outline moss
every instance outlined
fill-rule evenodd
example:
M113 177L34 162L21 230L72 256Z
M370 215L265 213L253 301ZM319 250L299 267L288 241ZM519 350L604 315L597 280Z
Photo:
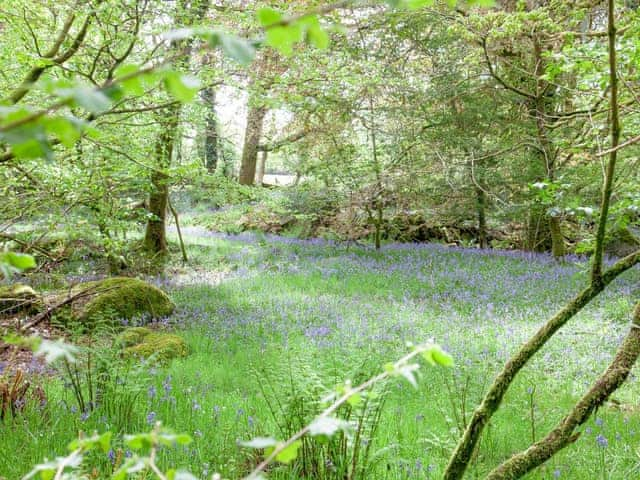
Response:
M124 330L116 339L116 343L121 346L126 347L130 347L142 343L147 336L148 336L154 333L151 329L144 327L132 327Z
M623 228L618 228L608 233L605 243L605 251L609 254L618 257L623 257L634 252L640 248L640 241L628 227L621 227Z
M76 287L75 292L90 290L90 294L83 300L90 299L84 303L79 299L78 305L74 305L74 315L76 319L86 326L92 325L98 322L107 320L115 324L120 320L126 320L140 316L148 320L169 315L173 312L175 306L168 296L157 288L139 279L122 277L114 277L99 281L81 284Z
M135 345L125 348L124 353L125 357L135 357L148 358L152 356L158 360L165 361L179 357L185 357L188 353L188 348L186 342L178 335L166 333L150 333L143 337L141 342Z
M19 283L6 286L0 286L0 314L33 313L37 312L42 306L42 302L40 296L31 287Z

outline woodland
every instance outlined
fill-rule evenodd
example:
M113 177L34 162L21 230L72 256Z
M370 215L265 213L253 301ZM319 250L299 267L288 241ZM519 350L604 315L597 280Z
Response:
M3 0L0 9L0 480L158 479L162 480L567 479L640 479L640 266L640 1L629 0Z

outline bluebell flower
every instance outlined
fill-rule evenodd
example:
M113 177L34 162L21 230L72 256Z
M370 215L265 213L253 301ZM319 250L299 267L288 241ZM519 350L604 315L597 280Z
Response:
M596 441L599 447L603 448L607 448L608 446L608 442L607 438L602 434L600 434L596 437Z
M146 420L147 424L151 425L154 424L156 417L156 413L153 411L152 411L147 415Z

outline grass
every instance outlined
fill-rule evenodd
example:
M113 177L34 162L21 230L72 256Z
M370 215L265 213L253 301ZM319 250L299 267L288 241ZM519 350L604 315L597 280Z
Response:
M186 468L201 476L218 471L230 479L243 475L258 461L256 453L239 447L236 442L259 436L283 437L320 407L316 399L345 380L361 381L407 351L406 343L435 339L455 357L456 367L450 370L424 367L417 391L404 381L392 380L381 394L381 419L364 418L367 429L374 422L378 429L369 446L370 458L366 478L395 479L440 478L446 461L464 423L491 380L509 355L553 312L585 284L587 264L575 258L559 265L546 256L445 248L437 245L388 245L380 252L319 242L256 235L224 236L185 228L191 263L153 281L169 290L180 311L169 320L189 344L192 354L163 367L149 367L114 382L136 390L134 410L126 420L117 417L118 390L88 416L73 410L72 394L60 381L45 381L49 404L44 410L29 407L23 417L0 425L0 476L19 479L34 463L63 452L65 445L81 431L144 431L155 419L195 438L189 447L161 452L161 462ZM483 438L468 478L479 478L508 455L527 446L532 438L540 438L558 421L610 359L627 327L633 302L638 300L640 273L637 268L626 274L556 336L517 379ZM603 406L584 428L578 441L527 478L534 479L637 478L640 468L640 389L635 378L615 395L622 407ZM300 466L273 468L269 478L286 479L300 477ZM330 472L338 458L326 456L322 472ZM108 472L112 461L108 456L97 459L103 472ZM289 412L275 420L271 410Z

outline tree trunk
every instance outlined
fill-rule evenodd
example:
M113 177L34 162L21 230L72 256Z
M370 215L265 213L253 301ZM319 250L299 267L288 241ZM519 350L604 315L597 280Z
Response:
M383 219L383 206L381 201L378 201L376 205L376 213L377 215L375 223L375 249L380 251L381 245L381 239Z
M566 249L564 240L564 236L562 232L561 225L561 218L557 216L549 216L549 227L551 236L552 250L552 254L554 258L559 259L563 258L566 254Z
M256 176L256 184L260 186L264 185L263 184L265 171L266 162L268 155L268 151L261 151L259 155L258 163L257 167Z
M202 98L205 103L207 110L205 122L204 147L204 154L205 166L210 173L215 173L218 162L218 142L217 117L215 109L216 103L215 95L216 93L213 87L208 87L202 91Z
M533 45L534 49L536 84L536 97L534 102L537 134L540 151L540 157L546 172L546 179L551 182L555 181L556 173L556 163L557 151L549 137L549 128L547 121L549 110L552 110L551 100L547 97L548 90L552 87L543 78L546 68L546 63L541 45L538 38L534 37ZM555 215L551 215L547 214L548 224L551 242L551 247L552 255L556 258L561 258L566 255L566 251L561 226L561 218Z
M487 235L486 214L486 194L484 190L478 186L475 187L476 193L476 203L478 226L478 241L480 249L484 249L488 247Z
M162 116L160 120L160 132L156 141L155 152L155 168L151 177L152 188L149 198L149 209L150 217L147 223L144 241L144 247L150 254L162 254L167 252L166 227L167 210L169 201L169 176L167 172L171 164L173 154L178 137L179 120L182 108L180 104L173 104L163 112L159 112ZM186 26L192 25L195 21L202 20L208 11L210 0L196 0L192 4L183 0L176 5L175 24ZM175 65L184 69L188 68L192 39L181 41L172 41L169 50L174 54L184 49L185 53L176 60Z
M239 183L243 185L253 185L255 177L258 151L258 147L260 142L264 120L267 112L267 108L263 106L250 106L248 111L243 150L239 175Z
M169 177L165 170L170 166L177 134L180 111L180 105L169 107L163 123L161 121L162 129L157 141L155 150L156 160L156 167L151 177L152 189L150 193L148 210L151 215L147 223L144 242L145 249L151 254L159 254L167 252L166 227L166 222L169 193Z

